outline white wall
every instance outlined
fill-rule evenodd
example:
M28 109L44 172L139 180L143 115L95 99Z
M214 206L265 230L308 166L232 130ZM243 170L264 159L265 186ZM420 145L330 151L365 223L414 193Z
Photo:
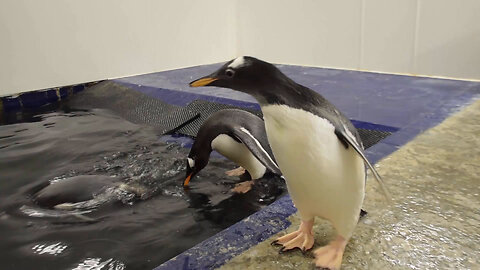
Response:
M133 1L121 0L47 0L43 1L31 0L0 0L0 96L36 89L73 84L101 79L118 77L223 61L235 57L234 37L234 1L227 2L220 0L194 1L184 0L137 0Z
M278 63L365 70L397 73L448 77L480 80L480 0L299 0L295 1L285 0L239 0L237 19L238 43L237 54L253 55Z
M480 80L480 0L233 0L137 0L133 1L121 0L0 0L0 96L31 90L145 73L196 65L225 61L239 55L251 55L277 63L304 65L459 78Z

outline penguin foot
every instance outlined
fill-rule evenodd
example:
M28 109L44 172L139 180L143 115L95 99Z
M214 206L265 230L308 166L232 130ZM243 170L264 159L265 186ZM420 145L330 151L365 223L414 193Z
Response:
M315 259L315 263L316 267L325 268L332 270L336 270L340 269L343 255L344 251L347 242L342 236L337 236L337 238L331 242L326 246L319 248L314 251Z
M245 173L245 169L242 167L238 167L238 168L228 171L227 171L224 173L228 176L240 176L244 174Z
M251 190L254 183L254 181L252 180L250 181L246 181L236 184L234 188L231 189L232 192L237 193L242 193L242 194L246 193Z
M314 243L314 239L312 231L313 224L313 220L309 221L302 221L300 227L297 231L291 233L283 236L274 241L272 244L277 245L281 245L280 253L297 248L304 252L312 248Z

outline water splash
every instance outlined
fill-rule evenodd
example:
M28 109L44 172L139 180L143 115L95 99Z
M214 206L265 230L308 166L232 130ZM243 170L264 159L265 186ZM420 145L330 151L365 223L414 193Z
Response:
M49 244L38 244L32 247L33 253L41 255L44 254L52 255L56 256L62 254L64 250L68 247L67 245L61 242L57 242L59 243Z
M116 260L112 258L106 260L102 262L102 258L86 258L86 259L77 265L73 270L124 270L125 268L125 264L120 261Z
M21 206L19 210L24 214L31 217L42 218L51 218L66 217L83 215L89 213L93 211L92 209L80 211L64 211L48 209L41 208L24 205L22 206Z

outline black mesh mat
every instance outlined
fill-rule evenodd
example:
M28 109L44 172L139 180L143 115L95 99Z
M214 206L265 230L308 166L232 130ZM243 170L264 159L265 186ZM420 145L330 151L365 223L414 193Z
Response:
M86 89L72 96L68 102L68 106L74 109L107 109L127 120L136 124L152 126L160 133L163 134L170 132L182 126L198 117L198 113L187 108L173 105L164 102L158 99L150 97L144 94L117 83L110 81L104 81Z
M201 100L195 100L186 106L186 108L192 111L200 114L200 117L187 124L176 131L176 133L189 136L191 137L195 137L198 131L205 120L212 114L217 111L224 109L233 108L245 110L249 111L261 117L262 115L260 111L254 110L250 110L240 107ZM369 148L388 136L392 134L392 132L385 131L381 130L369 129L357 128L362 140L365 149Z
M363 143L365 149L367 149L376 144L385 138L391 135L392 133L393 132L379 130L369 129L357 128L358 131Z
M227 109L233 109L231 108L245 110L253 113L261 117L262 117L261 111L256 110L252 110L246 109L242 107L237 107L232 105L228 105L219 103L211 102L203 100L195 100L189 104L185 107L189 110L200 114L200 117L199 117L186 125L177 130L176 129L176 133L192 137L196 137L198 131L205 120L212 114L220 110Z

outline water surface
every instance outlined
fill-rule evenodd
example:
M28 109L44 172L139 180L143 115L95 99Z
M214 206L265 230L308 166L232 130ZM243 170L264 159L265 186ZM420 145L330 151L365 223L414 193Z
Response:
M286 192L280 179L265 179L259 182L252 191L243 195L235 194L229 191L241 179L225 176L224 171L234 168L234 164L220 158L213 158L208 166L191 183L190 189L184 191L182 184L185 174L185 158L189 150L176 143L166 143L152 129L130 123L106 111L99 110L85 111L73 111L63 108L38 114L32 113L5 118L0 130L0 242L2 269L150 269L156 266L258 210ZM32 199L32 194L51 181L58 181L76 175L106 175L119 177L124 184L135 188L139 193L114 190L111 198L93 208L68 211L41 208Z

